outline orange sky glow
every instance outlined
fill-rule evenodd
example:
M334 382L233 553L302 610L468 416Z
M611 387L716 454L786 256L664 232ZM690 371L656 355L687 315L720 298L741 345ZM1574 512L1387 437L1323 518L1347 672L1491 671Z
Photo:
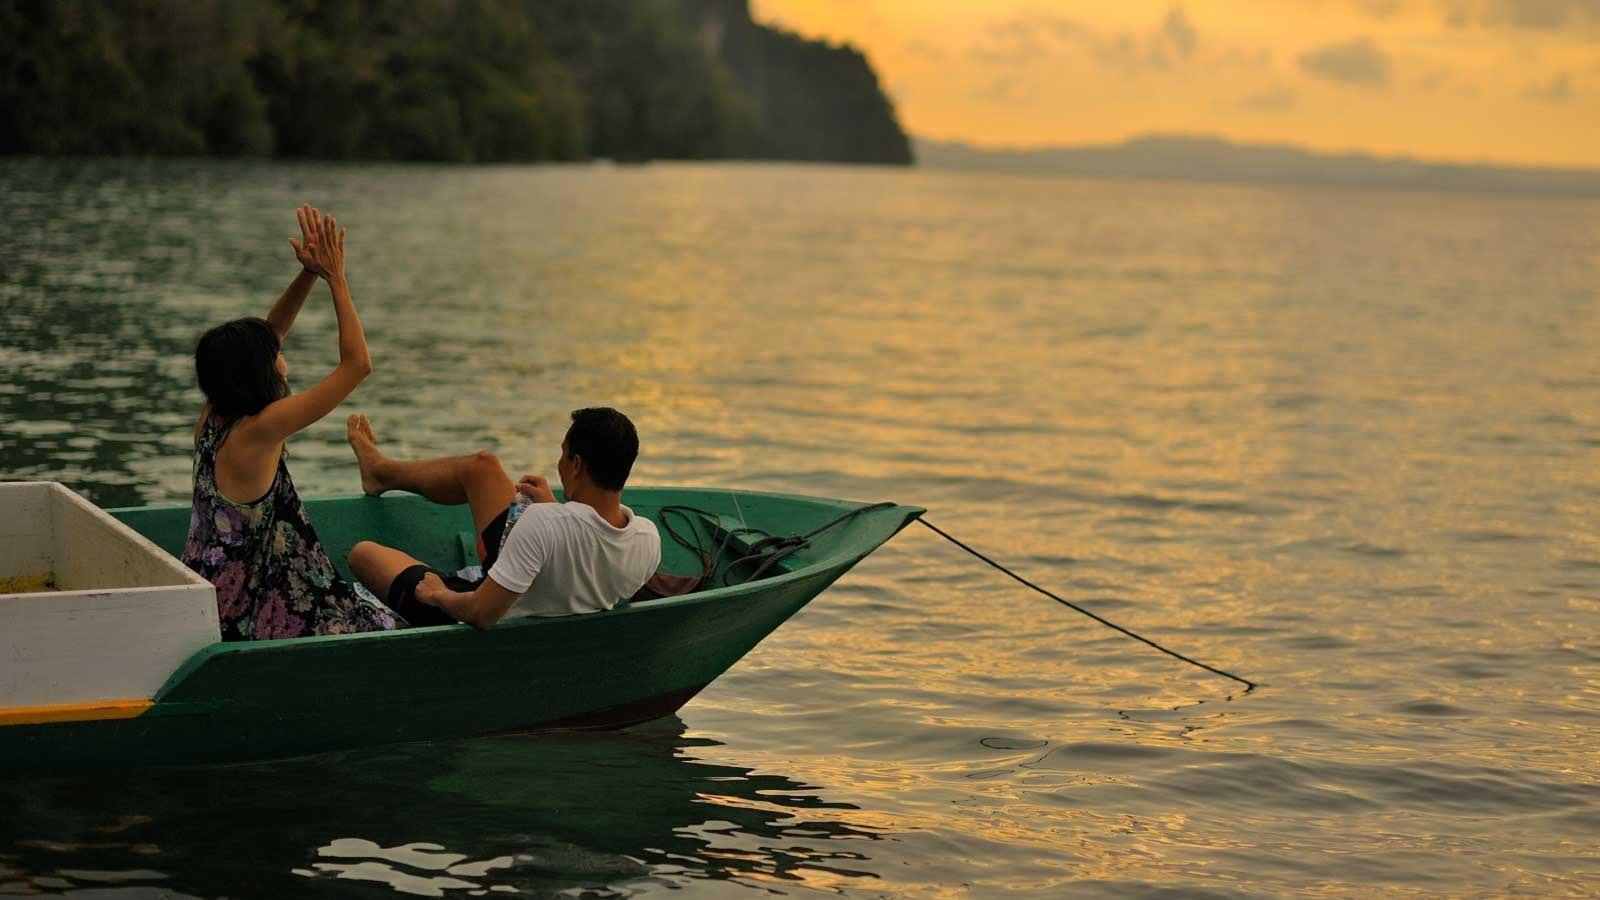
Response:
M909 133L994 147L1102 143L1155 132L1216 135L1239 141L1299 144L1321 150L1351 150L1443 160L1600 167L1600 0L1127 0L1113 5L1092 0L751 0L755 18L811 36L852 43L871 58Z

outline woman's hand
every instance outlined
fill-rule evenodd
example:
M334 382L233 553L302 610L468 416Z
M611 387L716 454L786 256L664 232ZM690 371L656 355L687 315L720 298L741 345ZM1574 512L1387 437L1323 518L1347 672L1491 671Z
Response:
M315 251L316 237L319 227L320 213L308 204L297 209L296 213L302 233L300 241L292 237L288 239L298 260L306 271L318 276L322 275Z
M533 502L546 503L552 503L556 501L547 479L529 474L523 476L515 487L518 492L530 498Z
M317 209L307 204L296 211L301 226L303 241L289 239L297 257L305 269L331 282L342 281L344 277L344 240L346 232L337 228L335 219L331 216L325 216Z

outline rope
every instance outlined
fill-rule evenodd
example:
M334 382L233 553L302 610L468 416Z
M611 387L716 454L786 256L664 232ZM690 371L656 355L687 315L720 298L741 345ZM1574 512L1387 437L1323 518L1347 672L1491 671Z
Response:
M700 531L700 521L707 520L714 526L718 519L713 513L688 505L669 505L661 508L659 518L662 527L673 541L693 553L702 563L702 584L715 586L720 569L722 585L741 584L760 579L782 560L808 547L816 536L861 514L894 506L891 502L881 502L851 509L804 534L775 536L759 528L743 527L725 531L721 543L712 549ZM748 534L762 535L762 539L751 545L745 555L721 566L718 561L726 554L733 538ZM673 527L671 520L672 515L687 523L694 537L692 543ZM754 563L755 567L751 573L737 582L730 581L738 567ZM702 517L698 521L691 514Z
M1246 685L1246 695L1255 689L1255 683L1167 648L1066 599L1026 579L931 523L925 518L918 518L920 523L963 550L1014 579L1025 586L1106 626L1135 639L1161 652L1197 667Z

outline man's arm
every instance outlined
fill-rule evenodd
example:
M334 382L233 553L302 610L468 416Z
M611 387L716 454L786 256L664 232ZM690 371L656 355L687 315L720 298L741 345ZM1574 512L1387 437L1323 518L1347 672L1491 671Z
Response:
M530 506L511 527L492 569L473 592L463 593L449 590L437 575L429 572L418 585L415 593L418 601L439 607L453 619L486 630L504 617L521 594L531 586L549 554L547 539L548 522L536 506ZM529 478L518 489L526 487L528 481L543 481ZM550 494L547 484L543 493ZM504 583L518 586L515 590Z
M505 589L488 576L472 593L450 591L436 574L428 573L416 588L416 597L421 602L438 607L452 618L479 629L487 629L503 618L521 593Z

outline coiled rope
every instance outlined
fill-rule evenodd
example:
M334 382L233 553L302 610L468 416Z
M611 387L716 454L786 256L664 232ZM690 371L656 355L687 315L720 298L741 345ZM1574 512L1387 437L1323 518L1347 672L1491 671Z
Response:
M725 531L719 546L713 534L708 542L700 533L700 521L705 520L714 526L719 518L708 511L687 505L670 505L660 508L660 522L667 534L678 544L694 553L702 562L701 583L707 587L726 586L758 580L782 560L807 547L816 536L864 513L896 506L891 502L880 502L851 509L804 534L776 535L755 527L743 527ZM724 565L718 562L735 537L760 534L761 539L750 545L744 555ZM689 525L694 540L687 539L673 527L672 516ZM731 580L742 565L755 567L736 581Z

